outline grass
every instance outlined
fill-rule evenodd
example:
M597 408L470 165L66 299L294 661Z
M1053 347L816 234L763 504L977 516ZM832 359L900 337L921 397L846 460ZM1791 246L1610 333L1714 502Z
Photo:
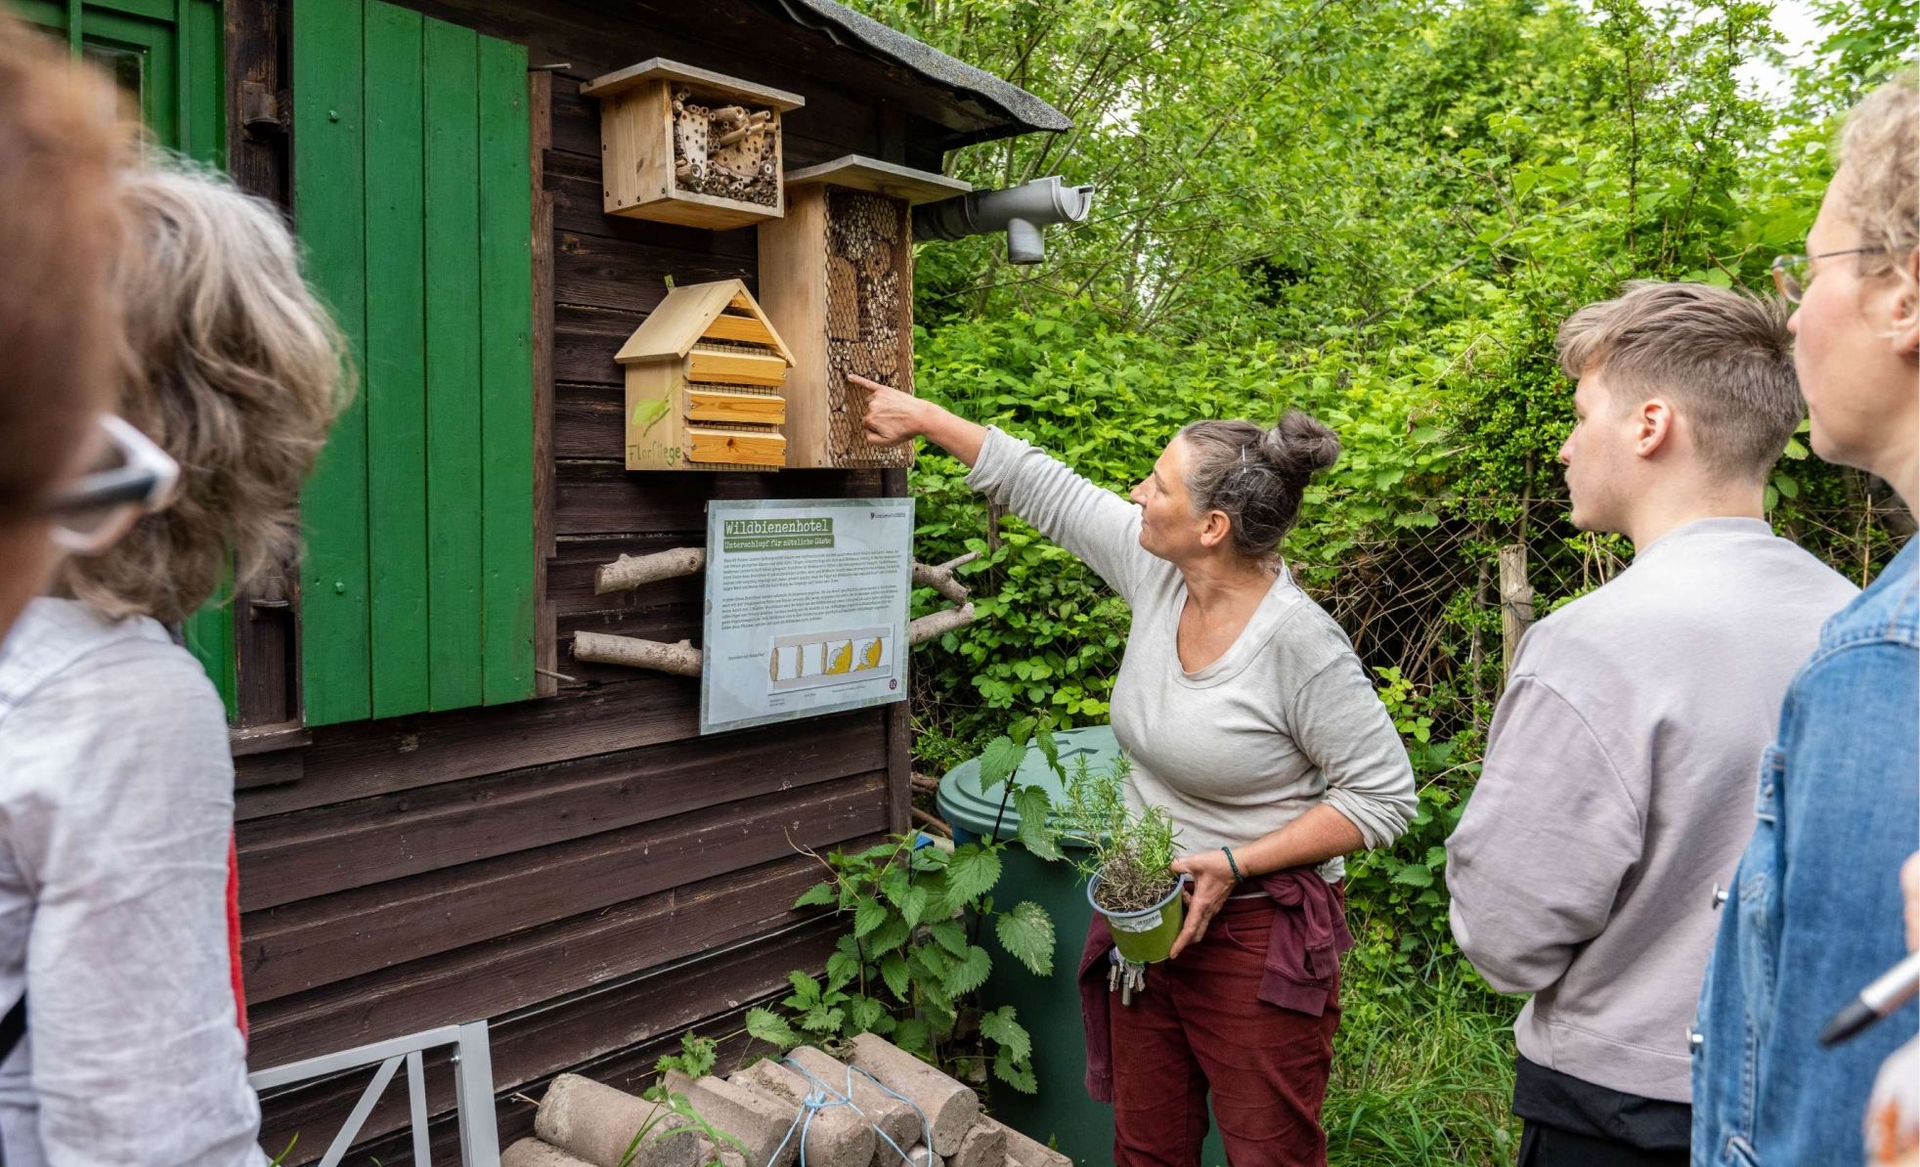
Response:
M1324 1114L1329 1140L1329 1167L1493 1167L1512 1163L1519 1136L1519 1122L1509 1114L1515 1054L1511 1026L1520 1001L1491 993L1458 957L1436 962L1434 975L1425 981L1384 979L1350 962L1342 994L1344 1009Z

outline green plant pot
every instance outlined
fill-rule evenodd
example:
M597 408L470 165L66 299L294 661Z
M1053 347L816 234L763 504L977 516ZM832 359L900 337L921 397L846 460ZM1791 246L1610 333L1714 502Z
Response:
M1180 895L1191 879L1183 874L1174 887L1162 901L1146 909L1123 913L1110 911L1100 906L1094 895L1101 879L1097 874L1087 884L1087 897L1094 910L1107 919L1115 946L1126 960L1138 964L1148 964L1166 960L1184 922L1184 902Z

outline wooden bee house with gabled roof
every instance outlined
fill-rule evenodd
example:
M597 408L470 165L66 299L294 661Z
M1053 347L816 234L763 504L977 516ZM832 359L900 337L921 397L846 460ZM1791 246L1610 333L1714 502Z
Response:
M616 357L625 373L625 466L627 470L768 470L785 466L787 402L781 390L795 359L741 280L734 279L674 288L630 337Z

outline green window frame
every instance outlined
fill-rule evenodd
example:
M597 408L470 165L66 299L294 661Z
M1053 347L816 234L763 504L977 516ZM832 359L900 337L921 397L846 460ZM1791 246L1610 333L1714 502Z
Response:
M347 335L360 384L353 405L337 423L302 503L306 554L301 576L301 655L306 724L317 725L520 700L534 696L535 553L533 531L532 219L525 47L377 0L308 0L293 7L293 209L313 278Z
M133 79L143 119L159 143L212 166L225 164L225 114L222 71L223 32L221 7L217 0L14 0L13 7L22 17L65 38L74 53L103 67L126 89Z

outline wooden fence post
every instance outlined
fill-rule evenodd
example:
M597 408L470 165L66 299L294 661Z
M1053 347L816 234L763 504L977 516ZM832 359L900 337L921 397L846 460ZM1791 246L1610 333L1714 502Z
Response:
M1527 575L1527 545L1521 543L1501 547L1498 554L1502 621L1503 682L1510 675L1522 636L1534 619L1533 594Z

